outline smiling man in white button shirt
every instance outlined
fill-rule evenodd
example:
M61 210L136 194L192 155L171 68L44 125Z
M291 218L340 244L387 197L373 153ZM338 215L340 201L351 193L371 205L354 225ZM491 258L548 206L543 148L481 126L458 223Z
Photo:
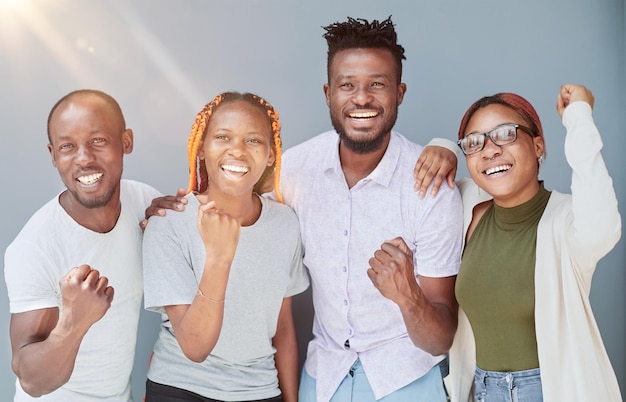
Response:
M458 190L443 186L437 196L419 199L413 188L413 167L423 148L392 130L406 89L401 80L404 49L397 42L396 32L390 19L379 22L348 18L346 22L325 26L328 47L328 83L323 87L334 129L289 150L283 156L281 183L284 199L298 214L305 250L305 263L311 274L315 314L312 340L309 344L299 394L300 402L319 401L421 401L434 402L447 400L438 363L444 359L456 329L457 305L454 296L454 285L459 266L462 243L462 210Z

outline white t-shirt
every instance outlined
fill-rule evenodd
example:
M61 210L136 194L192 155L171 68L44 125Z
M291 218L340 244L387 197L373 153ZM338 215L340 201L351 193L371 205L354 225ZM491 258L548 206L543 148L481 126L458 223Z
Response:
M131 401L130 374L132 370L143 285L142 274L142 233L138 223L144 216L145 209L159 193L151 187L142 183L122 179L120 196L122 208L117 224L109 233L99 233L86 229L71 218L60 205L57 196L34 214L5 252L5 277L12 314L58 306L62 311L59 281L74 267L83 264L89 264L109 279L109 285L116 289L112 305L103 318L94 324L83 339L76 360L74 369L69 381L59 389L40 398L33 398L24 392L17 380L15 401Z

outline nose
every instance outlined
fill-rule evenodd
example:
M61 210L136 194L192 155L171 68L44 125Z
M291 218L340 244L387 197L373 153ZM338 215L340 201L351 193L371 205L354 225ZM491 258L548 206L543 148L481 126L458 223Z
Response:
M353 100L354 103L362 106L370 104L372 100L372 94L369 87L365 85L363 85L356 88L354 93Z
M494 143L492 139L490 137L486 137L488 138L485 138L485 142L483 150L481 152L484 158L489 159L491 159L496 156L501 154L502 152L502 147Z
M235 140L230 143L230 146L228 150L229 154L235 157L238 157L242 155L244 147L244 143L243 140Z
M81 145L83 146L79 146L76 155L76 160L79 165L84 166L91 164L95 159L95 156L93 152L93 151L89 145Z

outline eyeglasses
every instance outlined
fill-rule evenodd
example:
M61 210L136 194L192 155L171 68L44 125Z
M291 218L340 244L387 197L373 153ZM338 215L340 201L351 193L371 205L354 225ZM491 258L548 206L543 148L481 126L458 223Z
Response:
M507 123L500 125L489 131L484 133L472 133L459 140L456 142L466 156L480 152L484 148L486 137L489 137L494 144L501 146L510 144L516 141L517 137L517 129L519 128L534 137L530 129L518 124Z

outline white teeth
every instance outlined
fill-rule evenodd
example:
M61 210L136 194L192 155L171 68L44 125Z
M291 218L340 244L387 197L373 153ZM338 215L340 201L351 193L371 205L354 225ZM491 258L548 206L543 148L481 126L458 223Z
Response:
M103 175L102 173L96 173L98 174L93 174L85 176L78 177L77 180L81 183L86 185L90 185L93 184L99 180Z
M353 118L370 118L375 117L379 114L375 112L353 112L348 115Z
M488 175L489 175L500 172L509 170L512 166L510 165L501 165L491 168L488 169L484 172Z
M243 166L233 165L223 165L221 169L226 170L241 173L246 173L248 172L248 168Z

